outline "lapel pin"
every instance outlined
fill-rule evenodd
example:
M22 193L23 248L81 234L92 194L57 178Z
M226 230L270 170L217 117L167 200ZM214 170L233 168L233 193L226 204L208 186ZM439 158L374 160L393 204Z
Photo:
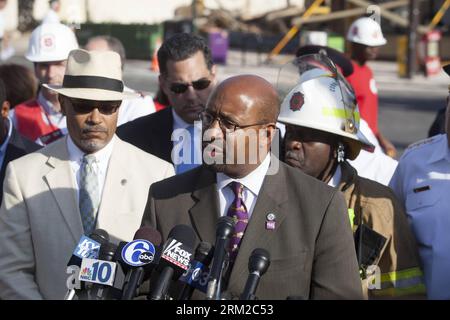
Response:
M268 213L266 217L266 230L275 230L276 226L276 221L275 223L276 217L277 216L273 213Z

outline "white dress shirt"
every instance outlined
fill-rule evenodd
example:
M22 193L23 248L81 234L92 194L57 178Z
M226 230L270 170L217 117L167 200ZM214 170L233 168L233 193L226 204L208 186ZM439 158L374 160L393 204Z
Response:
M216 173L217 181L216 187L219 197L220 211L220 215L223 216L227 215L228 209L234 200L235 196L233 191L230 187L229 184L234 181L241 183L244 187L243 192L243 200L247 209L249 217L250 218L257 200L261 188L270 165L270 154L268 154L261 164L256 169L246 176L238 179L234 179L222 173Z
M154 103L152 97L145 95L146 96L135 97L137 98L127 99L123 100L118 112L118 121L117 126L119 126L130 121L134 120L138 118L155 112L155 108ZM132 89L125 86L124 88L124 92L136 93L136 91Z
M100 201L102 197L102 192L104 188L104 184L106 179L106 175L110 158L113 150L114 143L115 139L115 135L108 144L100 150L93 154L96 158L96 162L94 165L94 170L96 171L98 179ZM70 164L72 171L74 175L77 187L77 201L79 201L80 172L83 156L86 154L78 148L73 141L69 134L67 137L67 146L69 154Z
M355 160L348 161L357 171L359 176L376 181L387 186L393 175L397 166L398 162L384 153L376 137L371 130L366 121L361 118L360 121L360 130L365 136L375 147L375 149L373 153L363 150L359 154Z

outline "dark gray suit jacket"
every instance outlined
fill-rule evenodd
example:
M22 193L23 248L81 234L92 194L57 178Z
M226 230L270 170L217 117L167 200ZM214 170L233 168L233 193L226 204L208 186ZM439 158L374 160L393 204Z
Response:
M171 137L173 130L173 121L172 108L168 107L155 113L135 119L118 127L116 133L121 139L137 147L146 152L154 155L168 162L173 163L171 157L171 152L173 147L173 143Z
M29 153L39 150L41 146L21 136L18 131L14 128L12 128L12 132L5 154L4 160L1 166L0 171L0 203L2 202L3 194L3 181L4 181L7 164L12 161Z
M254 248L264 248L271 254L271 263L267 272L261 279L256 295L260 299L285 299L289 296L295 296L307 299L363 299L352 233L343 196L339 191L280 162L278 172L274 175L266 175L234 265L227 290L234 296L239 296L243 291L248 274L248 259ZM204 166L153 184L150 189L149 196L142 223L157 228L165 240L170 231L175 225L184 224L192 226L200 240L214 244L216 224L219 217L219 203L216 187L216 174ZM265 225L267 213L276 213L276 230L267 230ZM199 293L194 298L203 298Z

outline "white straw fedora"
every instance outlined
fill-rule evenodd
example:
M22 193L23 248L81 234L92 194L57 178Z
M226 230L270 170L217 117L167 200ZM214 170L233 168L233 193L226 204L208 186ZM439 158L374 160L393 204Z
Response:
M136 93L123 92L124 86L122 79L122 73L120 56L116 52L110 51L88 51L80 49L70 51L68 58L67 65L62 85L57 85L43 84L43 86L60 94L72 98L102 101L108 101L128 99L139 97Z

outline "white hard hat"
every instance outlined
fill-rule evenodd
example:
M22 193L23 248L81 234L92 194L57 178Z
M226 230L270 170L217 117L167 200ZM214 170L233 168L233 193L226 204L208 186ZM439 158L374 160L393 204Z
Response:
M61 61L67 59L70 51L78 48L78 43L74 33L70 28L62 24L56 23L44 23L33 30L29 43L28 50L25 56L27 59L33 62L44 62Z
M381 46L386 44L387 42L383 35L380 25L374 20L370 18L366 17L362 17L353 22L348 31L347 36L348 41L357 43L362 44L368 46Z
M348 147L347 157L351 160L355 159L362 148L372 152L374 147L367 138L363 135L359 129L360 114L354 98L353 91L349 85L343 82L343 78L333 73L310 69L301 74L299 82L290 91L283 100L278 121L284 124L289 124L323 131L343 137L343 141Z

